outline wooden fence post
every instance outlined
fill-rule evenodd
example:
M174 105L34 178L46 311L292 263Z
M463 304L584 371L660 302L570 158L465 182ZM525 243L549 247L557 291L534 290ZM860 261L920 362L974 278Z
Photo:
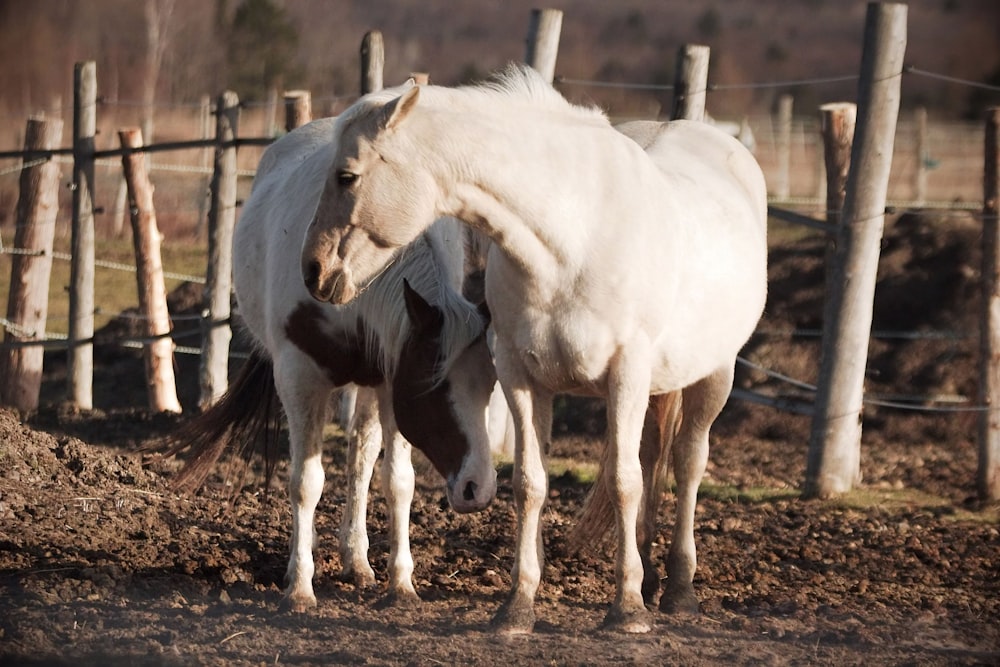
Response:
M857 108L854 103L828 103L821 106L821 125L825 171L826 190L825 195L826 220L838 233L828 236L825 254L825 293L823 322L833 321L833 315L829 310L833 304L832 294L835 289L836 271L835 272L837 240L845 199L856 120Z
M710 48L702 45L684 44L678 49L673 95L672 120L684 119L704 121L705 117Z
M850 160L856 121L857 109L856 104L843 102L825 104L821 106L821 127L823 143L826 180L826 221L836 228L840 223L840 216L846 196L846 189L850 166Z
M199 406L204 409L212 405L225 391L228 385L228 355L232 334L230 325L232 278L232 244L236 215L237 183L237 151L235 143L239 121L239 101L236 92L226 91L219 96L216 107L216 135L215 164L212 185L212 200L209 216L208 262L202 325L202 351L200 369L200 393Z
M864 381L873 310L874 293L900 94L903 59L906 43L907 5L899 3L868 3L858 96L858 120L836 253L834 290L826 310L832 317L824 326L816 408L812 421L804 492L806 496L827 497L850 490L860 478L860 447Z
M977 473L977 488L979 497L986 501L1000 501L1000 258L1000 223L997 218L1000 214L1000 107L987 110L985 145L983 224L982 273L983 302L981 308L981 359L980 402L986 409L981 413L979 423L979 449Z
M365 34L363 38L360 51L361 63L361 78L360 91L363 95L383 89L384 51L384 41L381 31L373 30Z
M73 167L72 190L71 260L69 301L68 382L67 399L80 410L93 409L93 367L95 244L93 195L97 92L96 65L94 61L76 63L74 70Z
M793 113L793 96L785 94L780 96L778 102L776 147L777 151L777 166L774 193L775 197L780 200L787 200L790 196L790 168L791 136Z
M161 235L158 229L153 201L153 187L149 180L143 153L125 153L122 157L124 177L128 187L130 216L135 253L138 296L140 311L144 319L144 335L152 340L144 348L148 397L150 409L154 412L182 412L177 395L173 364L173 342L169 335L171 330L160 250ZM141 148L143 144L141 128L127 128L119 131L119 138L123 148Z
M539 73L549 83L553 83L558 52L563 12L557 9L532 9L527 40L525 62Z
M16 329L5 329L4 343L35 342L45 337L54 234L57 214L60 171L57 163L50 158L39 164L31 164L38 159L26 155L20 178L20 189L16 215L15 248L24 250L28 254L15 254L13 258L6 316ZM42 377L44 350L41 345L13 346L0 351L0 403L25 411L37 410ZM63 120L54 118L48 119L28 119L24 143L25 152L57 149L62 136Z
M289 132L296 128L306 124L312 120L311 107L311 93L307 90L293 90L284 92L285 116L285 131Z
M917 205L923 205L927 197L928 162L929 158L928 135L928 116L926 107L918 107L914 113L916 132L916 166L914 186L914 200Z

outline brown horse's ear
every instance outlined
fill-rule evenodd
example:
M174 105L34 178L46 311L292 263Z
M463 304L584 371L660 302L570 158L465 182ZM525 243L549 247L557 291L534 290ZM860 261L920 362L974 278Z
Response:
M403 282L405 304L407 313L412 325L416 331L425 332L435 326L439 327L443 326L443 316L439 309L429 304L409 283L405 278Z
M383 127L387 130L391 130L397 127L415 107L419 97L420 90L419 86L414 86L408 90L399 97L385 105L383 109L384 118Z

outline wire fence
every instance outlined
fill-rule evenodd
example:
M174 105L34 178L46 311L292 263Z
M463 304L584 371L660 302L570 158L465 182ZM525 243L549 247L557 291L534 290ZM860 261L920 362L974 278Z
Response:
M969 172L981 173L983 162L983 127L975 124L932 123L929 155L914 157L913 129L905 120L899 124L892 193L900 196L889 201L890 209L903 210L914 209L962 212L982 216L981 191L970 185ZM215 144L207 137L207 127L203 125L199 139L175 141L172 150L185 150L188 162L147 161L152 172L159 174L157 218L197 218L192 226L197 230L206 211L207 182L213 171L206 156ZM770 197L770 203L813 214L793 213L782 218L791 223L827 231L822 161L822 147L817 119L802 116L793 124L793 143L798 175L793 197ZM799 393L794 397L735 389L733 395L737 398L800 414L811 414L816 386L740 357L737 363ZM240 132L257 131L262 137L238 140L250 149L241 153L240 175L246 195L263 147L280 134L274 121L275 102L241 105L249 122L241 122ZM977 412L988 409L960 396L865 395L864 404L886 409L933 413ZM754 134L757 157L766 173L774 168L774 156L777 139L772 116L748 117L748 124ZM57 350L69 347L65 335L28 331L1 317L0 326L20 340L5 341L0 348L39 346ZM857 80L857 74L782 81L733 84L709 84L707 92L741 89L820 86ZM939 199L907 199L914 160L933 159ZM104 157L94 163L102 172L95 191L107 196L120 190L121 162L109 158L123 151L110 147L97 152ZM72 164L71 149L61 149L42 156L29 156L20 163L0 168L0 196L6 186L6 179L53 158L60 164ZM670 91L674 86L556 77L556 86L581 86ZM975 333L950 331L873 332L875 337L902 339L929 338L953 340L971 338ZM180 345L181 340L201 335L202 326L171 333L178 354L200 355L202 349L196 345ZM906 75L922 76L998 92L1000 87L962 80L907 66ZM759 329L756 336L819 338L821 330L772 331ZM158 339L145 337L123 337L104 342L138 350ZM333 113L355 100L357 96L333 96L318 101ZM204 113L204 103L154 105L189 117L193 109ZM135 273L135 265L109 260L96 260L97 268ZM204 285L205 276L166 271L164 278ZM38 255L37 251L5 245L0 234L0 255ZM134 102L101 100L104 107L143 109L150 105ZM190 320L204 321L204 315L173 315L174 322ZM141 315L126 312L112 315L117 320L143 319ZM69 253L52 252L53 260L71 261ZM112 207L95 204L95 213L108 215ZM17 159L18 151L0 152L0 159ZM190 122L173 122L169 134L177 135L176 125L190 127ZM68 221L64 215L55 224L66 227ZM233 359L247 356L240 352L232 351ZM150 150L171 150L169 144ZM168 188L182 188L171 196ZM951 176L951 171L962 172L960 177Z

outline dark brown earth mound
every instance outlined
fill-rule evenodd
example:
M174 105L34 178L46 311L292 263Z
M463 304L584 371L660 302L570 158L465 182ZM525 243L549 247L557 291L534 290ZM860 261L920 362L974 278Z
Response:
M176 462L145 463L135 452L140 442L173 429L179 418L147 415L139 356L107 346L98 357L95 400L104 410L80 414L58 406L62 390L58 359L50 363L45 406L26 421L0 410L0 663L7 664L571 664L1000 664L1000 539L995 510L974 501L975 412L920 412L872 403L866 408L862 489L841 502L803 501L796 496L804 475L809 418L738 400L732 400L714 432L712 456L697 515L699 618L658 615L651 635L627 638L597 631L613 591L612 555L606 548L582 555L567 552L566 538L588 485L562 463L595 460L603 419L591 401L561 401L545 527L547 560L535 635L506 641L490 634L486 624L507 593L513 546L513 515L509 468L502 467L498 499L481 515L452 514L437 480L422 461L412 516L412 542L420 607L383 610L380 589L360 590L340 581L336 537L345 487L343 441L328 443L326 492L319 508L316 589L320 607L305 615L278 613L290 526L286 497L280 484L266 498L256 484L229 489L223 470L199 495L176 495L168 484ZM867 395L906 406L942 405L933 399L976 395L979 230L968 220L907 217L886 227ZM810 237L775 245L771 257L771 291L766 317L743 355L759 368L741 366L738 385L759 393L807 401L810 392L764 373L760 368L815 383L821 307L823 239ZM387 550L384 502L374 490L370 525L373 565L384 580ZM180 360L184 407L194 404L194 366ZM656 558L663 558L672 520L672 499L667 494Z

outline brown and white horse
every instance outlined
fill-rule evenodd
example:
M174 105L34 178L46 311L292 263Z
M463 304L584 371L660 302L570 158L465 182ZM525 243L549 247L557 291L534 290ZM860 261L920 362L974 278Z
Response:
M364 585L375 581L368 561L365 516L368 485L381 440L385 450L383 479L391 517L389 598L415 598L407 525L415 481L408 443L423 451L446 481L449 503L458 512L480 511L491 503L497 487L487 431L488 409L496 378L486 339L488 312L463 298L464 250L462 226L454 219L443 219L399 253L391 264L350 305L338 306L313 300L303 283L299 269L302 244L336 152L332 119L321 119L285 135L265 152L234 235L234 275L239 311L257 346L238 379L218 403L174 435L168 453L191 452L179 483L200 484L227 445L240 446L257 433L274 429L275 393L287 417L291 454L290 487L293 521L285 604L298 611L317 604L313 590L314 512L323 489L322 436L333 389L351 383L361 386L350 433L349 476L352 482L340 545L345 575Z

